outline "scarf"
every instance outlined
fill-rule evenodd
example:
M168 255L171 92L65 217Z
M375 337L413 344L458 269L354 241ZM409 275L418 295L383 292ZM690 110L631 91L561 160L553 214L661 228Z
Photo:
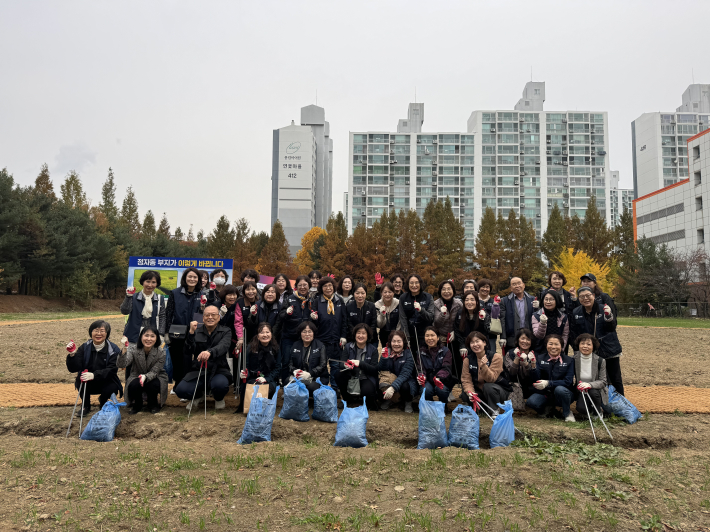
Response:
M306 296L301 296L298 292L294 292L294 293L299 300L301 301L301 306L304 310L307 300Z
M557 357L552 357L548 352L549 360L550 362L557 361L559 361L562 353L560 352Z
M92 341L95 351L98 353L104 348L106 341L105 341L100 344L96 344Z
M336 295L334 294L329 298L323 294L323 296L326 300L328 302L327 313L330 314L334 315L334 308L333 299Z
M145 304L142 313L142 317L149 320L152 316L153 310L152 293L150 296L146 295L144 291L142 291L143 296L145 301Z

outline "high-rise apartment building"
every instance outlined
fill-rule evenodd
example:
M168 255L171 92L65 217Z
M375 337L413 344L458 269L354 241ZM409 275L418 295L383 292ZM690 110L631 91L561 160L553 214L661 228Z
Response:
M686 142L691 137L710 128L710 84L693 84L688 87L682 96L682 105L677 108L675 112L655 112L645 113L632 122L633 178L634 193L636 198L646 195L673 184L688 177L688 156Z
M607 112L573 111L544 112L545 82L531 82L526 84L522 97L512 110L473 111L468 120L466 132L444 132L422 133L424 103L410 104L408 118L399 120L397 132L370 131L350 133L349 187L350 203L347 219L350 232L360 222L369 226L385 212L413 208L421 215L429 202L450 197L454 212L465 226L466 250L473 250L480 219L487 206L506 216L511 209L533 221L538 237L544 232L550 211L555 203L566 213L583 217L590 197L596 193L598 207L610 224L609 194L608 121Z
M314 105L301 108L301 125L297 125L292 121L291 125L273 131L272 172L272 197L271 220L272 225L278 218L282 223L292 256L297 254L303 235L314 226L325 227L332 208L332 157L333 145L329 135L329 124L325 119L325 109Z
M634 198L633 189L629 189L619 188L619 171L612 171L611 174L609 192L610 190L610 222L612 227L613 227L619 224L621 214L623 213L626 208L631 214L632 204Z

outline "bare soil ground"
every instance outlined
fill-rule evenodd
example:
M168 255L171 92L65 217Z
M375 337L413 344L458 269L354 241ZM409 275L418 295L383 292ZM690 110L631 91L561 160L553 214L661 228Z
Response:
M5 295L0 293L0 313L20 313L41 312L64 311L74 308L72 304L69 300L62 298L44 298L37 296ZM99 312L117 313L122 300L93 299L91 306L91 310ZM78 306L76 310L89 310Z

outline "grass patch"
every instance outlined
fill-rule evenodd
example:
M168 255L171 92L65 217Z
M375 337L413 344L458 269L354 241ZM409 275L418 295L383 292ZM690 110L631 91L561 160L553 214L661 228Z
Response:
M691 328L710 329L710 320L697 318L663 318L625 317L618 317L618 325L644 327L662 327L685 328Z

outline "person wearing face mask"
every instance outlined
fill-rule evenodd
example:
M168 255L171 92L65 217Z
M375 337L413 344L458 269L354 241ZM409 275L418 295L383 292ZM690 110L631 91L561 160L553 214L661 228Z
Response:
M509 344L513 345L516 334L519 329L524 328L532 329L533 302L534 298L525 291L525 285L523 281L520 277L513 277L510 281L510 285L511 293L504 297L500 304L500 317L503 333L499 341L503 352L505 352L505 346Z
M493 417L499 413L497 403L505 403L512 389L503 369L503 356L499 353L487 351L488 339L484 333L475 330L467 336L466 343L468 350L461 377L463 391L462 398L478 411L480 401L479 397L482 397L484 402L493 409Z
M249 342L246 353L246 368L240 372L240 395L241 401L236 413L243 412L244 398L247 384L256 384L260 386L268 386L268 397L272 399L276 386L276 381L279 377L279 347L273 336L271 326L267 323L260 323L257 329L257 333Z
M86 403L82 405L84 416L91 411L91 395L99 395L100 408L109 400L112 394L123 395L123 389L117 374L117 361L121 348L109 341L111 327L109 323L102 320L98 320L91 323L89 327L89 340L79 347L72 341L68 342L66 364L68 371L78 373L75 382L75 387L78 391L81 385L85 385L85 392Z
M322 383L327 384L328 370L326 349L321 341L314 339L318 329L311 321L304 321L296 329L301 338L293 343L291 347L288 371L290 375L288 382L297 379L304 383L311 395L321 386L315 381L320 378Z
M399 308L399 301L395 296L395 289L391 282L385 282L381 288L381 293L382 297L375 303L375 307L377 314L377 326L379 330L379 340L382 348L386 347L392 332L400 329Z
M537 391L533 386L532 371L536 368L537 362L532 346L534 335L529 329L520 329L516 336L516 343L514 349L510 349L504 359L504 366L507 373L509 382L519 384L523 392L523 398L526 399Z
M225 285L219 293L219 297L222 302L220 309L220 325L227 327L230 331L231 340L230 345L230 350L227 359L232 375L234 376L233 366L235 357L238 358L239 351L236 348L239 337L237 335L235 327L235 312L240 310L237 305L239 295L237 287L230 285Z
M500 298L494 297L493 288L493 282L489 279L483 278L477 283L479 288L477 292L480 306L492 319L495 313L496 318L500 318ZM489 344L488 351L495 352L497 348L498 337L498 333L488 332Z
M351 275L346 275L341 278L337 286L336 292L341 298L346 305L352 300L355 283Z
M176 388L176 393L182 400L196 398L187 405L188 411L198 405L204 400L205 386L206 380L208 395L211 392L214 397L216 410L225 408L224 397L228 391L231 380L231 374L227 360L231 342L231 334L228 328L220 325L220 316L218 307L209 305L204 308L203 323L199 324L195 321L191 322L185 343L184 358L184 366L190 370Z
M394 297L400 298L404 290L405 277L400 273L391 274L389 281L392 285L394 290ZM376 302L382 298L381 289L384 283L384 278L378 271L375 275L376 288L373 297Z
M258 306L259 299L258 290L255 282L251 281L245 281L242 290L243 296L237 299L235 314L235 331L237 335L237 343L236 350L241 351L244 341L248 342L255 336L258 323L251 317L258 313ZM246 339L242 336L246 333Z
M207 299L207 304L213 304L220 308L222 304L222 301L219 296L219 294L222 289L227 283L229 277L225 269L219 268L212 271L209 275L210 282L208 286Z
M279 362L282 368L289 365L293 346L295 342L302 338L299 329L301 324L310 320L310 308L309 295L310 281L308 277L304 275L299 275L296 280L295 286L296 290L286 298L281 306L281 310L278 319L279 327L281 331L281 342L280 347L281 359ZM324 384L328 383L327 369L321 380ZM281 378L288 378L288 375L282 371Z
M354 342L354 329L356 325L363 323L369 326L373 333L370 342L377 348L378 342L378 338L375 334L377 322L377 311L375 305L371 302L366 301L367 293L365 285L361 283L356 283L352 291L352 298L345 306L345 311L348 321L348 332L347 341Z
M286 275L282 273L277 273L274 278L274 284L276 285L279 295L279 302L282 306L284 303L293 292L290 281Z
M553 334L559 335L563 341L563 351L567 351L569 332L569 320L567 315L564 311L564 305L559 294L551 290L543 292L543 308L536 311L532 317L532 328L535 338L534 349L538 351L543 351L543 342L546 336Z
M592 334L584 333L575 338L576 348L574 353L575 369L576 390L575 394L577 398L576 409L582 418L587 419L598 412L601 417L603 406L608 405L608 395L606 361L596 354L600 346L599 342ZM589 399L596 405L596 410L588 405ZM587 400L581 396L582 392L587 394Z
M335 283L332 278L326 276L319 281L317 294L310 302L310 319L318 326L317 337L325 346L330 363L330 385L338 392L338 385L337 376L343 363L334 361L344 360L345 355L343 351L348 331L348 320L342 300L335 292Z
M168 392L168 375L164 368L166 356L163 350L159 345L159 332L153 325L142 329L137 344L130 344L126 352L118 355L117 366L121 368L131 367L131 371L126 381L126 403L132 407L130 414L136 414L143 409L143 393L147 395L147 407L152 414L158 413L167 400Z
M417 381L420 386L420 391L425 394L425 400L432 401L435 394L440 402L446 403L449 399L451 390L456 382L452 374L453 356L447 347L439 345L439 335L434 327L429 326L424 329L424 336L419 355L419 360L415 360L415 366L417 374Z
M361 323L353 328L354 342L346 343L343 367L336 376L335 380L345 401L349 402L361 397L365 397L368 410L378 410L378 397L377 393L379 389L378 382L379 378L378 365L378 349L371 343L371 338L374 334L368 325Z
M539 308L539 302L543 300L545 293L549 291L553 291L559 295L563 304L563 311L568 317L569 320L572 315L572 311L579 306L579 302L577 300L575 286L571 287L569 291L563 288L567 282L566 277L561 271L552 271L548 276L548 280L549 288L543 288L538 295L538 302L533 302L533 306L535 309Z
M590 286L581 286L576 293L581 305L574 310L571 325L572 336L574 340L584 333L590 334L598 340L600 345L597 351L598 356L605 360L606 370L608 383L614 386L617 392L624 395L624 388L620 365L620 359L622 355L622 350L617 333L617 320L613 310L609 305L603 304L603 299L595 298L595 293Z
M546 352L537 357L537 363L531 374L535 391L526 401L526 405L536 411L539 417L551 417L558 406L562 408L562 416L566 422L574 422L575 418L570 408L574 395L572 390L575 372L575 360L562 353L562 338L558 335L551 334L545 340Z
M198 314L201 310L200 271L192 267L184 270L180 282L180 286L172 290L166 306L166 341L170 346L170 352L173 365L173 378L174 384L172 394L184 376L186 369L183 364L184 358L185 334L181 339L170 336L170 330L173 325L185 329L184 334L196 314Z
M161 285L161 278L159 272L149 270L142 273L139 281L143 289L137 293L134 287L129 287L126 291L126 296L120 307L121 314L128 316L122 335L127 338L129 344L137 344L140 330L146 327L151 326L158 329L161 337L165 335L166 319L166 304L163 296L155 293L155 289Z
M432 324L433 316L429 310L432 303L432 296L428 293L423 291L425 287L422 278L417 274L410 274L405 283L406 290L399 298L400 329L404 331L408 341L412 346L424 346L424 332L426 328Z
M241 273L240 277L242 285L238 286L239 293L240 297L244 297L243 287L244 289L244 283L249 282L253 282L255 286L259 282L260 276L256 270L252 269L246 269ZM257 288L258 296L261 296L261 291Z
M440 297L432 302L429 307L429 311L432 315L433 319L432 324L439 333L441 343L450 346L454 341L455 334L454 333L456 317L460 314L463 308L463 304L460 300L455 298L456 290L452 281L447 280L439 283L438 292Z
M378 365L378 372L389 372L396 377L390 385L380 385L383 390L383 401L380 405L380 410L388 410L391 405L391 399L395 393L399 392L400 398L404 403L404 413L413 413L412 401L415 396L419 395L419 386L416 379L414 358L408 345L405 334L401 330L391 331L388 341L384 345Z

